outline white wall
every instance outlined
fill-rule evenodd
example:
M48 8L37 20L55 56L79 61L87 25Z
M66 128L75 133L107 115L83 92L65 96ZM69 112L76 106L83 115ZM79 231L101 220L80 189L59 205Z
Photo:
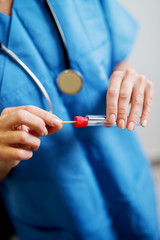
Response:
M140 128L138 130L141 140L146 152L150 159L155 160L160 159L160 0L119 0L119 2L123 4L128 11L137 19L140 25L139 34L134 48L132 54L130 58L130 62L132 63L139 73L143 73L147 78L153 81L155 87L155 91L154 102L151 120L149 125L146 129Z

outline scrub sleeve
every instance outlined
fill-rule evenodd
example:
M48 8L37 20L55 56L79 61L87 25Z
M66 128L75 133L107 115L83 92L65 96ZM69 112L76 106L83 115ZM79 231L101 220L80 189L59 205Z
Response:
M113 49L112 53L113 59L113 65L115 65L120 62L127 58L131 51L137 34L137 30L138 28L137 23L121 5L118 1L106 0L101 0L102 7L104 12L107 25L108 25L111 36L112 45Z

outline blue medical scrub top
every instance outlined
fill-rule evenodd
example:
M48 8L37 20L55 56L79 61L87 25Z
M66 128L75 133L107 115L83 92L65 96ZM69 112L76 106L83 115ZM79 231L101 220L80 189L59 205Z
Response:
M137 239L158 240L158 228L156 202L150 167L135 133L115 128L92 127L76 129L70 124L64 126L62 130L51 136L41 138L41 145L39 149L30 160L21 162L18 166L13 169L1 184L1 194L20 240L114 240L118 239L127 240ZM69 57L72 69L78 70L83 75L84 83L83 89L76 96L69 96L60 92L56 84L56 77L65 67L65 58L61 41L53 20L43 0L30 0L26 1L14 0L12 15L11 19L0 13L0 41L19 56L22 61L28 66L39 79L46 89L53 103L54 114L64 120L72 120L75 115L98 114L105 114L106 95L110 74L115 65L126 58L130 52L137 29L137 24L116 0L91 0L85 1L55 0L51 2L65 35ZM23 105L34 105L49 110L44 97L26 73L13 61L1 52L0 57L1 64L0 73L0 105L1 109Z

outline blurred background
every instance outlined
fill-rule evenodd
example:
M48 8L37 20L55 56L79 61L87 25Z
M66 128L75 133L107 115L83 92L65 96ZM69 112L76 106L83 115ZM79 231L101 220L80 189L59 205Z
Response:
M147 128L138 128L137 130L143 146L153 167L153 172L155 180L159 207L158 211L160 217L160 125L159 127L160 119L160 13L159 15L160 7L160 0L145 1L147 0L118 0L132 15L138 21L139 25L139 32L135 46L132 53L130 57L130 61L135 68L138 72L143 74L154 83L155 91L153 108L151 120Z

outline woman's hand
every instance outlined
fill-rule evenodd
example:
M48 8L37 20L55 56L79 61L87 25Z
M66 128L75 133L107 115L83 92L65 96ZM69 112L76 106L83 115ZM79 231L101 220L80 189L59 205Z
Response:
M21 160L26 160L32 157L33 153L33 149L35 151L39 148L40 144L39 136L46 136L54 133L60 130L63 126L62 122L59 118L52 114L48 112L34 106L21 106L23 107L8 108L4 109L1 115L0 120L0 176L3 175L4 169L9 170L13 167L17 166Z
M110 80L107 95L107 109L106 107L107 122L112 123L116 122L118 127L122 129L126 128L131 131L134 130L137 123L140 117L140 122L143 127L147 127L151 114L152 105L154 92L153 87L153 83L147 79L144 75L139 75L134 69L130 68L122 70L127 66L124 64L114 71L110 78ZM128 114L129 104L131 103L130 109Z

